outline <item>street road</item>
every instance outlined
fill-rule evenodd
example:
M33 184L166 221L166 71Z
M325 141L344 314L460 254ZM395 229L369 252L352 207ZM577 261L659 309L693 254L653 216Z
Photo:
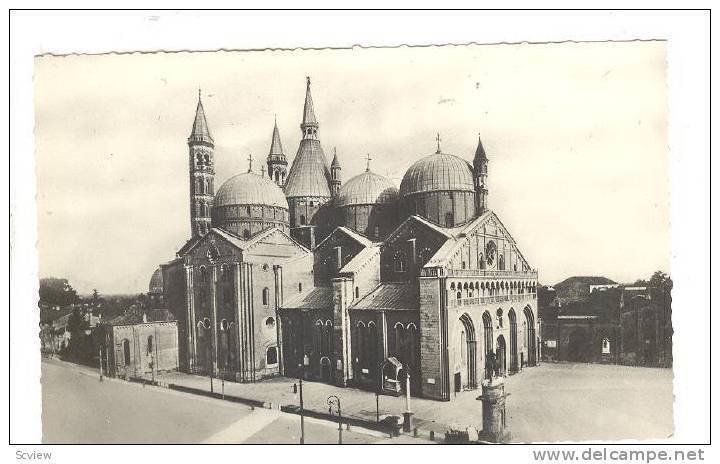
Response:
M52 360L42 360L43 443L133 444L142 443L299 443L300 416L262 409L253 409L247 406L155 387L148 387L115 379L106 379L100 383L97 373L86 367L69 365ZM305 419L306 443L337 443L337 423L312 419ZM382 435L343 430L343 443L372 443L386 440Z

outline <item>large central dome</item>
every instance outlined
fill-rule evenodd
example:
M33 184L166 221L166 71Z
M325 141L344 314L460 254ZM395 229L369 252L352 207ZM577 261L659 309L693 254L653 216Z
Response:
M241 237L247 239L262 231L274 226L286 231L288 223L288 203L281 189L271 179L249 172L229 178L219 189L214 199L212 214L213 227L218 227Z
M416 162L409 168L404 176L400 186L400 195L405 196L419 193L445 191L461 191L474 192L473 177L470 164L458 156L442 153L435 153Z
M277 207L288 209L288 203L281 189L273 182L269 179L250 172L246 172L235 176L229 179L221 186L216 195L214 201L214 207L219 207L231 205L264 205Z

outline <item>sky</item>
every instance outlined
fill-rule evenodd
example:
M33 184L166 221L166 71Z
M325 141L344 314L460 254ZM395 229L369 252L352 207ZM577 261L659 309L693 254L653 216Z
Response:
M436 133L440 133L442 150L472 161L479 133L489 159L489 205L500 217L543 284L554 284L572 275L602 275L623 283L650 276L656 270L670 271L670 235L665 42L657 41L341 49L87 55L36 57L34 70L39 276L65 277L82 294L96 288L103 294L146 292L151 275L159 264L171 260L190 234L187 143L201 86L206 115L215 143L216 185L247 169L249 155L263 161L269 151L275 115L286 155L291 163L299 144L306 75L310 77L320 139L329 161L336 146L344 181L364 171L367 153L373 170L390 178L398 187L406 169L415 161L436 151Z

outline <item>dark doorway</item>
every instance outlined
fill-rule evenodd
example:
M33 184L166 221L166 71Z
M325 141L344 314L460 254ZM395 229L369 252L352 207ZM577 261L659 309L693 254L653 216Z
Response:
M568 361L577 362L588 362L590 359L590 348L589 337L586 331L580 328L576 328L570 333L568 338L567 355Z
M508 314L509 321L510 327L510 341L509 345L510 357L510 364L509 368L511 373L517 372L519 370L518 366L517 339L517 323L515 311L511 309Z
M498 374L503 375L506 370L506 344L504 336L500 335L497 339L496 357L498 368Z

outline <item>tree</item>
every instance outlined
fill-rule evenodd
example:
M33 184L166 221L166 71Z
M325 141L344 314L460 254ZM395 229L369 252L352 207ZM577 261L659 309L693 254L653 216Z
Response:
M50 277L40 279L39 288L40 305L51 306L66 306L80 301L76 291L72 288L67 279Z

